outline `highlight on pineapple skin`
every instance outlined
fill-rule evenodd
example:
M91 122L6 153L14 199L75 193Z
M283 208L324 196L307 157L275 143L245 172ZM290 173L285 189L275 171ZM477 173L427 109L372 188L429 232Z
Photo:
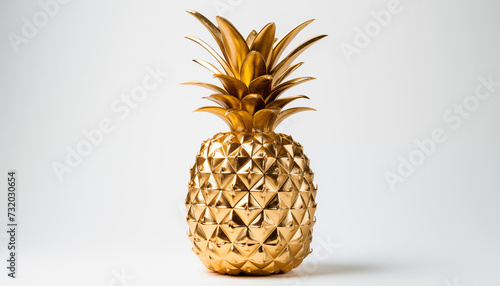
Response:
M192 168L188 194L185 202L188 211L187 220L189 227L188 235L193 245L192 249L208 269L221 273L236 275L242 273L254 275L265 275L289 271L298 266L311 251L310 246L315 218L317 188L313 184L314 175L309 166L309 160L303 152L303 147L288 135L274 133L274 129L284 120L295 113L314 109L307 107L283 108L297 99L309 99L304 94L280 98L284 92L297 85L315 79L309 76L285 80L304 63L293 63L304 50L327 35L317 36L303 43L281 59L283 52L299 32L314 20L309 20L299 25L278 41L275 37L276 28L274 23L268 23L260 32L252 31L245 39L229 21L217 16L217 26L198 12L188 11L208 29L220 49L220 53L198 38L187 37L207 50L216 60L220 67L200 59L194 61L209 70L222 86L195 81L183 83L209 89L214 93L205 98L219 105L202 107L196 110L215 114L229 126L230 132L220 133L202 143L200 151Z
M312 232L315 221L314 213L317 205L315 201L317 189L313 184L314 175L309 166L309 160L303 152L303 147L293 140L291 136L272 132L259 133L243 132L228 132L217 134L212 138L203 142L191 171L188 194L185 201L188 212L187 219L189 227L188 235L193 245L192 249L208 269L221 273L236 275L242 273L253 275L265 275L289 271L298 266L311 251Z

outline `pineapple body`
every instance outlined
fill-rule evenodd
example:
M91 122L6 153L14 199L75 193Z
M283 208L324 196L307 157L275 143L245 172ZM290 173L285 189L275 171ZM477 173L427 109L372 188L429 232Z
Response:
M316 208L315 196L317 190L313 184L314 175L309 166L309 160L303 152L302 146L293 140L291 136L272 132L233 132L217 133L213 138L203 142L190 173L189 191L185 202L188 211L187 220L189 227L188 235L193 245L192 249L208 269L218 272L235 275L241 273L256 275L264 275L289 271L300 264L309 253Z

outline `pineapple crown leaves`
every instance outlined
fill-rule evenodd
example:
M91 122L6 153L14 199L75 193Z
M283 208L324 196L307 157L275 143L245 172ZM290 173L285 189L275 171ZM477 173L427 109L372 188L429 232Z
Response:
M202 40L190 36L186 38L197 43L207 50L217 61L221 65L221 69L206 61L198 59L193 60L213 73L215 77L221 82L222 87L207 83L196 81L184 82L183 84L195 85L209 89L216 93L204 98L216 103L220 106L208 106L195 109L217 115L226 122L232 131L268 132L273 130L286 118L298 112L315 109L307 107L298 107L282 110L287 104L297 99L304 98L309 99L304 95L297 95L284 98L279 98L282 93L288 89L301 83L314 79L310 77L301 77L290 80L284 81L287 77L303 64L303 62L293 64L294 60L304 51L313 44L327 35L322 35L314 37L298 46L280 61L280 57L290 43L300 31L314 20L309 20L299 25L293 29L279 41L275 38L276 27L274 23L268 23L258 34L254 29L245 39L235 27L225 18L217 16L217 26L200 13L189 10L187 12L197 18L210 32L220 49L221 55Z

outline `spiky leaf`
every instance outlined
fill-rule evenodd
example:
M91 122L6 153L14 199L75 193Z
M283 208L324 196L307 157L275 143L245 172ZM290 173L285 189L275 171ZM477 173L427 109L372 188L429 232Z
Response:
M327 36L325 35L321 35L316 37L315 37L305 42L296 48L285 57L277 66L273 68L272 73L274 77L279 77L298 56L314 43L323 38Z
M273 125L273 129L274 129L284 120L290 116L295 114L299 112L306 111L316 111L315 109L307 107L298 107L294 108L291 108L280 112L277 119L274 123Z
M269 23L259 32L254 41L250 49L252 51L258 51L262 56L266 62L267 62L272 50L276 28L275 23Z
M231 130L234 130L233 126L231 122L226 116L226 110L222 108L213 106L209 106L205 107L202 107L195 110L195 112L207 112L215 115L219 117L229 126Z
M191 37L189 36L185 38L193 41L197 43L207 50L221 65L227 74L231 76L235 76L231 68L225 60L211 47L203 41L195 37Z
M219 25L219 28L222 34L222 38L224 45L225 50L227 54L228 60L232 68L236 78L240 78L239 71L244 60L249 51L249 48L245 40L236 28L226 19L217 15L217 21Z
M228 109L236 109L240 108L240 101L235 97L230 95L224 94L213 94L208 97L203 97L210 100L222 106L223 108Z
M273 101L266 106L266 108L277 108L281 109L283 108L289 103L297 99L304 98L309 99L307 96L303 95L295 95L297 96L292 96L280 99Z
M248 54L242 64L240 74L240 79L246 86L250 86L251 81L260 76L266 74L266 67L265 60L259 52L255 51L248 52Z
M304 62L300 62L290 66L284 71L280 77L274 79L273 82L272 86L278 85L279 84L286 78L303 64L304 64Z
M223 54L225 57L225 54L224 47L220 30L209 20L206 17L196 11L190 10L185 11L192 15L200 21L207 29L211 34L217 43Z
M244 95L248 94L248 89L246 85L240 80L226 75L220 74L215 74L214 77L218 78L221 82L229 94L237 97L241 99Z
M272 92L265 98L266 104L267 104L275 100L286 90L292 87L305 82L315 79L316 78L310 77L300 77L302 78L297 78L286 82L281 84L272 90Z
M265 103L264 100L260 94L247 94L241 101L241 109L248 111L252 115L257 111L265 107Z
M254 30L252 30L249 34L246 40L246 44L247 42L248 47L251 47L257 35L257 32Z
M203 87L217 92L223 94L228 94L226 90L218 86L211 84L203 82L197 81L190 81L186 82L182 82L181 84L186 85L191 85Z
M249 88L249 93L256 93L261 95L264 97L268 95L271 90L271 86L273 78L272 76L268 75L264 75L255 79L250 83Z
M278 116L278 110L272 109L262 109L255 113L254 117L253 118L253 127L255 131L262 131L266 132L268 131L272 131Z
M299 32L312 22L315 20L313 19L307 21L302 23L293 29L277 43L274 49L273 49L271 58L269 60L268 65L270 69L274 67L274 66L278 61L281 55L284 51L286 48Z
M210 63L200 59L193 59L193 61L197 63L211 71L212 73L217 74L221 74L221 70L220 72L215 66Z
M253 124L252 119L252 115L246 111L244 110L228 110L226 113L226 117L231 123L235 131L239 131L252 130L252 126Z

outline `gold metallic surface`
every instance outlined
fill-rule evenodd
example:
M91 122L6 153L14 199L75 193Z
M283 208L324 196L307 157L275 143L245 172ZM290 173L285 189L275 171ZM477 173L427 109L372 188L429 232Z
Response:
M270 22L259 33L254 30L245 38L227 19L217 17L218 27L198 12L188 11L206 27L214 38L220 49L220 54L203 41L194 37L186 37L205 48L220 63L221 69L203 60L195 59L194 61L212 72L222 86L196 81L185 82L184 84L200 86L216 92L205 97L220 106L203 106L195 110L211 113L221 118L230 128L231 132L217 134L203 143L192 168L188 194L185 202L188 211L189 237L193 245L193 249L206 267L219 273L263 275L289 271L300 264L309 253L315 216L317 188L313 184L313 173L309 166L309 160L303 152L303 147L288 135L274 133L274 129L284 120L295 113L314 109L307 107L297 107L284 109L286 105L298 99L310 99L303 95L278 98L290 88L313 79L312 77L301 77L285 81L303 62L293 64L294 60L305 50L326 35L317 36L300 45L280 61L281 55L296 35L313 20L306 21L295 28L279 41L275 37L276 25Z
M287 135L270 132L264 133L228 132L217 134L203 143L192 168L186 205L188 211L187 220L189 227L188 235L193 245L193 250L198 256L207 268L217 272L236 275L242 272L247 274L262 275L289 271L300 264L309 253L316 208L316 189L313 184L313 173L309 167L309 160L303 152L302 146Z
M315 79L311 77L303 77L290 80L282 83L282 81L297 69L302 63L293 64L294 60L304 51L326 35L317 36L301 44L280 61L280 56L299 32L314 20L309 20L299 25L291 31L275 44L276 25L272 23L267 24L258 34L254 29L245 39L232 23L223 17L217 16L218 27L200 13L193 11L187 12L196 17L209 31L215 40L221 51L220 54L202 40L194 37L186 37L202 46L213 56L223 69L221 69L203 60L193 60L210 71L221 82L222 87L200 82L189 82L185 84L197 85L208 88L220 94L226 94L234 97L240 101L240 106L228 104L227 100L214 100L214 98L208 98L222 107L206 107L195 110L209 112L221 117L226 117L224 120L232 131L249 131L254 132L273 131L276 126L275 122L282 122L286 117L299 111L314 110L310 108L296 109L293 113L282 110L283 106L272 103L285 91L294 86ZM266 116L256 116L257 112L268 109L273 113L265 112ZM263 99L264 105L259 100L255 100L257 94ZM253 107L249 108L248 101L258 104ZM292 100L281 101L286 104ZM296 97L295 99L308 97Z

